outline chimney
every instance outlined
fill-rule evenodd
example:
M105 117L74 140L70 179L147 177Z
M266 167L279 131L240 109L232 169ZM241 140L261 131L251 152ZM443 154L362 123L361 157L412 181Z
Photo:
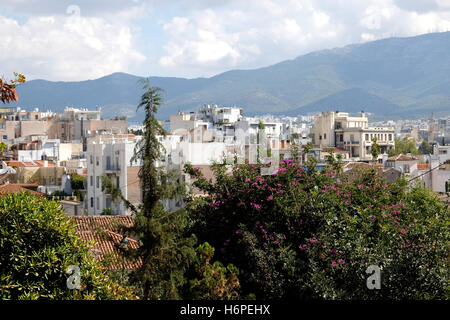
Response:
M361 117L365 117L365 113L364 110L361 110Z

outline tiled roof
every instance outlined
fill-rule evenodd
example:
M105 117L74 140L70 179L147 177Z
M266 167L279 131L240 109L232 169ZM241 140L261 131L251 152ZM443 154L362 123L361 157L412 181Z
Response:
M5 161L6 164L10 167L44 167L45 165L44 161L39 160L29 161L20 161L15 160L11 161ZM47 166L50 167L54 167L57 165L52 161L47 161Z
M410 155L398 154L400 155L398 155L391 157L388 158L388 161L409 161L418 160L418 158L414 156Z
M375 167L373 166L375 165L371 163L361 162L348 162L344 164L343 167L348 169L359 168L367 168L367 169Z
M40 192L35 191L25 188L26 186L30 187L31 186L35 187L37 185L23 184L13 184L7 183L9 184L0 185L0 195L10 194L13 193L19 193L26 192L34 195L41 196L45 196L45 194Z
M123 237L120 233L119 225L123 225L129 227L134 224L134 217L123 215L118 215L116 216L71 216L77 222L76 231L81 238L86 241L93 241L96 243L90 248L99 261L103 261L106 254L113 256L117 262L115 265L110 266L110 269L117 270L125 269L129 270L138 268L141 264L140 260L136 262L128 261L122 261L122 257L120 256L118 247ZM138 241L129 237L126 237L129 247L135 249L139 247Z

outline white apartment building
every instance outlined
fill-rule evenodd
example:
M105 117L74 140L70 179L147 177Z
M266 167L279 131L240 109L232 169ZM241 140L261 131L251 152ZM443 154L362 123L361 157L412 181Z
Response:
M381 154L387 153L387 151L395 147L395 132L394 128L386 127L369 127L368 119L362 111L360 117L350 117L348 113L335 111L324 112L320 115L316 115L314 125L311 131L313 136L312 141L315 146L322 147L337 147L349 151L350 157L362 160L372 160L371 149L373 143L372 139L377 138L377 143L380 147Z
M199 109L197 113L198 119L214 123L215 125L226 124L232 124L241 119L242 119L242 109L234 107L220 107L216 105L205 105Z
M126 134L119 134L115 135L106 134L88 138L87 150L86 154L87 158L87 194L86 196L88 215L98 215L106 208L111 209L113 214L126 214L128 213L123 203L119 200L113 201L109 193L102 191L102 175L107 175L111 180L115 187L120 189L124 197L133 204L137 204L141 202L142 196L140 192L139 183L138 172L141 166L141 161L131 162L136 144L142 137Z
M446 161L450 159L450 145L443 145L435 144L433 147L433 153L438 159L440 163L444 163Z

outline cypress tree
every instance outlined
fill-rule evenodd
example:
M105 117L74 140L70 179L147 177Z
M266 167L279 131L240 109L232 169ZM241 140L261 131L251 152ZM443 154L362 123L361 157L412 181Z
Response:
M191 235L186 236L185 232L188 222L187 213L183 208L169 213L164 207L163 201L183 196L186 189L184 185L179 182L179 174L156 165L164 149L158 139L158 135L165 136L165 131L155 116L162 103L161 88L151 87L147 78L144 85L145 91L137 108L145 110L144 127L142 139L136 144L135 153L130 162L141 160L142 166L139 172L140 184L142 195L142 204L137 208L124 198L105 176L103 180L105 188L116 198L122 199L127 207L132 210L135 216L135 225L130 228L121 228L124 232L137 236L140 242L139 249L127 249L123 252L127 257L141 262L141 267L130 275L130 282L138 288L143 299L182 299L180 292L186 283L185 274L196 258L194 246L196 242L195 236Z

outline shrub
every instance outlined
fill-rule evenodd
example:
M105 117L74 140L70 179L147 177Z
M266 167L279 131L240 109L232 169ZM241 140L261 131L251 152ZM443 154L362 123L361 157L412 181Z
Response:
M447 283L448 271L449 212L431 192L421 188L408 189L404 181L388 183L372 173L366 173L353 183L348 183L340 170L340 163L330 160L330 165L319 172L312 161L305 166L291 160L282 160L278 170L269 175L260 175L261 165L237 165L228 174L226 165L214 164L215 182L207 181L198 170L187 164L184 170L195 178L194 186L205 193L205 197L198 197L187 206L191 217L191 229L202 243L206 241L219 250L217 258L225 264L231 263L240 269L241 294L255 293L258 299L309 298L334 299L441 299L449 296ZM371 265L379 266L382 270L382 286L380 290L368 290L366 268Z
M0 196L0 299L130 299L135 297L132 293L114 283L106 276L104 271L90 254L87 244L77 236L75 229L75 221L66 216L58 203L25 193ZM78 290L68 290L67 285L67 280L69 276L66 272L68 265L75 265L79 267L81 272L80 286Z

